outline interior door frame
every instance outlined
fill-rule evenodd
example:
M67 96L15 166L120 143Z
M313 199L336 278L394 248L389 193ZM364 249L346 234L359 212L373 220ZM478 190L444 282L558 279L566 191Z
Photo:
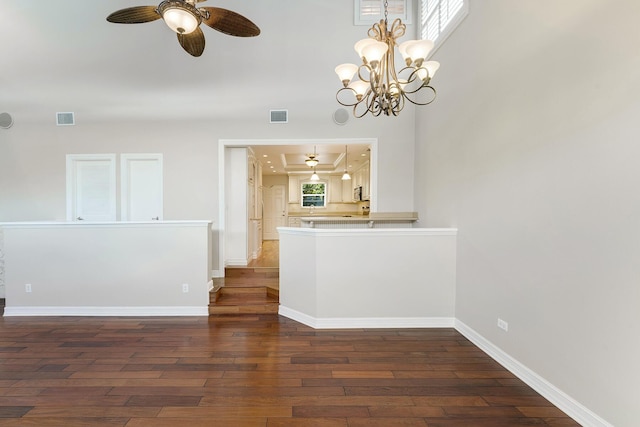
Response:
M369 145L371 149L370 156L371 197L370 206L372 212L377 211L377 192L378 138L335 138L333 139L220 139L218 142L218 180L219 184L218 201L219 213L218 252L218 269L212 272L212 277L224 277L225 261L225 249L226 235L225 231L226 215L226 192L225 173L226 169L225 160L225 149L233 147L243 147L247 148L253 146L286 145L334 145L365 144Z

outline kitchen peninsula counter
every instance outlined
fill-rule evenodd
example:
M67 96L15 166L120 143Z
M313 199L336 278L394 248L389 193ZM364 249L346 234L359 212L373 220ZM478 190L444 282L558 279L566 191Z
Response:
M368 215L310 215L300 217L301 227L306 228L408 228L412 227L414 223L418 221L417 213L413 212L390 212L388 213L371 213Z
M333 229L278 227L280 239L280 314L315 328L452 327L454 323L456 255L457 230L450 228L395 228Z

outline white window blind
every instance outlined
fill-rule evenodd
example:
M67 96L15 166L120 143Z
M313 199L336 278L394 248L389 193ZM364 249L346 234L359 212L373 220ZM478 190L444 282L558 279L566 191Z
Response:
M354 5L355 11L354 15L355 19L354 25L371 25L385 18L384 13L384 6L385 0L354 0ZM405 24L411 24L412 12L412 0L388 0L388 18L390 22L399 17Z
M421 38L434 41L436 47L444 41L459 24L468 13L468 0L421 0Z

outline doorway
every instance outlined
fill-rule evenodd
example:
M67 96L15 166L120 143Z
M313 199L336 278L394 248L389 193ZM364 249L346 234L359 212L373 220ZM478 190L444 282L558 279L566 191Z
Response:
M263 222L263 240L279 240L279 235L276 227L283 227L286 225L287 205L285 185L273 185L268 187L263 187L263 201L264 205Z
M371 179L371 194L376 195L377 170L378 142L376 138L353 138L351 139L330 139L318 140L310 139L306 140L302 139L288 140L277 139L267 140L239 139L220 139L218 145L219 208L218 261L213 273L213 277L224 277L226 265L233 265L233 260L229 263L226 254L226 247L240 241L246 242L249 236L240 236L233 228L229 229L229 221L233 221L234 212L242 211L247 213L246 197L238 197L238 192L245 192L247 188L230 188L228 181L231 167L226 163L230 161L229 151L234 148L245 148L263 146L285 146L298 147L305 146L309 147L330 145L344 147L345 145L358 144L370 147ZM377 199L373 196L370 205L373 212L377 207ZM248 167L244 168L245 177L248 171ZM287 201L287 191L285 191L285 204ZM240 207L238 203L246 203ZM309 152L307 149L300 152Z

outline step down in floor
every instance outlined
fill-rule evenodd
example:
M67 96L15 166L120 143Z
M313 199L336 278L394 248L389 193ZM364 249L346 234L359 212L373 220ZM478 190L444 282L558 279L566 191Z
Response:
M214 280L214 288L210 295L209 314L256 314L277 313L279 306L279 274L277 268L257 268L253 269L241 268L226 268L226 278Z

